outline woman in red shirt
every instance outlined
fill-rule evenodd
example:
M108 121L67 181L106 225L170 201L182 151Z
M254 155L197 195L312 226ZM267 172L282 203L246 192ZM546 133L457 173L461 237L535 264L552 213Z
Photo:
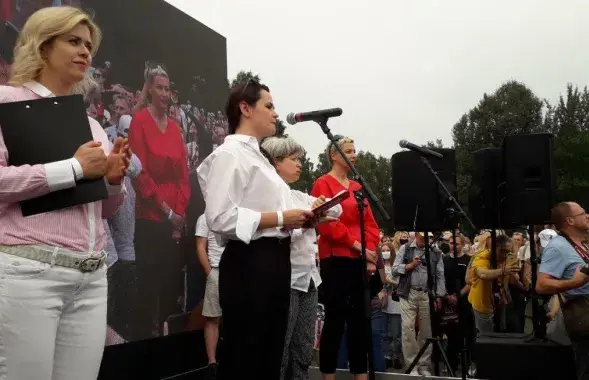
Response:
M183 295L183 278L182 274L183 258L180 242L185 224L185 213L190 197L190 189L186 153L179 125L166 114L170 97L170 83L167 73L160 67L146 71L146 90L148 105L134 114L129 130L129 141L134 152L141 161L143 168L141 173L133 182L137 193L135 241L139 296L136 312L136 339L152 338L154 329L152 320L157 316L159 334L163 334L163 325L168 316L182 311L177 299Z
M321 238L318 243L321 274L323 281L322 288L323 301L325 308L325 321L320 342L320 368L324 379L334 379L337 359L342 334L346 324L348 331L348 342L350 371L356 380L365 379L367 371L368 335L369 322L365 317L363 276L366 272L361 256L359 215L356 201L353 192L361 189L361 184L348 178L349 167L331 142L326 151L333 165L331 171L317 179L314 184L311 193L314 197L324 196L329 199L342 190L348 190L351 194L342 204L343 212L339 220L317 226ZM364 213L367 256L371 262L368 269L375 269L373 264L376 260L376 250L380 240L380 231L367 200ZM337 143L352 163L357 159L353 138L339 136Z

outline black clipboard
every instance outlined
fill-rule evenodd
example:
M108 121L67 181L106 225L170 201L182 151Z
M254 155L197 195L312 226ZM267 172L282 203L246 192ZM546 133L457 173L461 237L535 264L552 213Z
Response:
M82 95L65 96L39 99L0 104L0 126L9 157L9 165L15 166L43 164L72 158L79 146L93 139ZM49 212L108 198L108 192L103 178L95 180L80 180L74 187L57 191L35 198L19 202L23 216L29 216Z

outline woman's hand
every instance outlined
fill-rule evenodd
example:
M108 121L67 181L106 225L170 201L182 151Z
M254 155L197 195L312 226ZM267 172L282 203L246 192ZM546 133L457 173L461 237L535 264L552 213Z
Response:
M79 147L74 156L77 160L82 168L84 178L93 179L102 178L107 172L108 167L107 158L103 151L102 144L98 142L91 141Z
M284 228L289 229L298 229L300 228L311 219L314 217L313 212L308 210L296 209L291 210L283 211L283 224Z
M126 175L132 153L129 146L128 140L119 137L115 140L113 149L107 158L107 171L105 176L109 184L114 185L120 185Z
M312 206L313 209L317 207L318 207L326 202L326 200L325 196L322 195L315 199L315 200Z
M172 234L172 238L178 245L180 241L181 240L182 234L181 230L177 229L174 229Z

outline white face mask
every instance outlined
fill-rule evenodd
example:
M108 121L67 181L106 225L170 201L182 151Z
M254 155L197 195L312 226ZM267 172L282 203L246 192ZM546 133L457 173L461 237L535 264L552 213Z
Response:
M382 251L382 256L384 260L389 260L390 258L390 251Z

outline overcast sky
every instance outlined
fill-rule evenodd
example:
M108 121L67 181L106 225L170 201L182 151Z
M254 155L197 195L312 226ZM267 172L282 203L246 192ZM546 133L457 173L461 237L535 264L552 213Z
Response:
M452 143L451 129L461 115L476 105L485 92L492 92L506 80L513 79L524 82L541 98L556 99L568 82L584 87L589 84L589 0L369 0L364 2L347 0L255 0L167 0L172 4L227 38L228 77L232 79L239 70L249 70L259 74L270 88L279 114L284 120L289 113L341 106L344 115L329 122L333 133L354 136L357 148L389 157L398 150L398 140L405 139L418 143L441 138L447 146ZM306 147L314 162L327 141L319 126L309 122L288 128L287 132Z

